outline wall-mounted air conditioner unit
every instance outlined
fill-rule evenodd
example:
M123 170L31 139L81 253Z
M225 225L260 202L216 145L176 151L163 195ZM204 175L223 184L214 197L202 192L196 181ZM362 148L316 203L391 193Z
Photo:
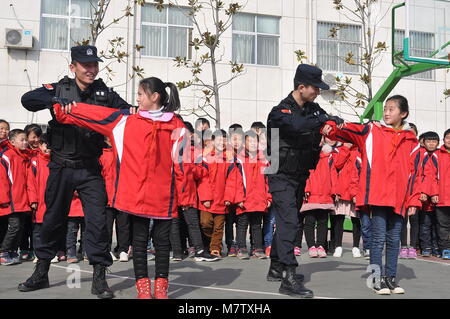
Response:
M9 48L20 49L30 49L33 47L33 43L32 30L22 29L14 29L6 28L5 31L5 47Z

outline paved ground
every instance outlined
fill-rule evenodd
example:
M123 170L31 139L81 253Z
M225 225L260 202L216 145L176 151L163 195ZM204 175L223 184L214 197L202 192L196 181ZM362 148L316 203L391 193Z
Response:
M441 299L450 297L450 263L436 258L412 260L399 260L398 279L406 291L405 295L378 296L366 287L368 261L363 258L354 259L347 244L342 258L329 257L322 259L312 259L304 255L297 258L301 265L298 270L305 275L305 285L314 291L316 298L372 298L381 299L430 298ZM171 262L170 275L169 297L179 299L290 299L291 297L278 294L279 283L266 282L265 277L269 264L269 260L241 260L229 257L213 263L197 263L188 258L180 262ZM66 262L52 264L50 275L51 287L40 291L25 293L17 292L17 285L28 277L32 272L34 265L31 261L14 266L0 266L0 299L34 298L59 299L96 299L90 293L92 269L86 261L77 264L81 270L81 287L68 289L66 280L74 277ZM109 286L115 291L116 298L127 299L135 298L136 294L133 276L132 261L128 262L115 262L108 277ZM154 261L149 261L149 273L154 274ZM345 234L347 240L350 234Z

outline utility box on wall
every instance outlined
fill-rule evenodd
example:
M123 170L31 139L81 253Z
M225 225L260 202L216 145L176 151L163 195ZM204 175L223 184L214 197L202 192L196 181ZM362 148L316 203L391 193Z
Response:
M33 43L32 30L22 29L14 29L6 28L5 31L5 47L9 48L18 49L30 49L33 47Z

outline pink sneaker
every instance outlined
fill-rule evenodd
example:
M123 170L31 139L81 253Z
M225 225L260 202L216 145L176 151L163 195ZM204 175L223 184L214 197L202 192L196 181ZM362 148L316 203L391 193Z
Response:
M407 258L410 259L416 259L417 257L417 253L415 248L410 248L408 249Z
M319 258L326 258L327 256L325 249L321 246L319 246L317 250Z
M407 259L408 257L408 251L410 251L406 248L402 248L400 251L399 256L400 259Z
M316 247L314 246L313 246L309 248L308 253L310 258L317 258L318 256L318 252Z
M294 250L294 255L296 256L300 256L301 255L301 251L300 247L295 247Z

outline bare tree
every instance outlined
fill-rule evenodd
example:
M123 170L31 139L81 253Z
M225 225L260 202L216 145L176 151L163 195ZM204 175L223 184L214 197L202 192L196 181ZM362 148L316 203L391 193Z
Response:
M223 1L217 0L188 0L187 11L187 15L191 18L196 35L188 45L195 50L195 56L191 59L179 56L174 59L176 67L184 67L190 70L192 75L192 79L184 81L177 82L177 86L181 90L192 86L202 93L199 103L191 108L184 108L181 114L186 115L193 114L197 116L210 118L216 122L216 128L221 128L221 115L220 90L229 84L244 72L244 65L229 60L230 70L230 76L225 80L219 78L217 70L218 63L223 62L224 50L219 52L221 38L224 34L232 25L232 17L241 10L243 6L238 3L230 3L227 8ZM172 7L180 8L181 7L177 0L155 0L158 9L162 10L165 2ZM212 76L212 83L205 82L201 77L205 65L209 65ZM206 16L211 17L213 22L213 28L211 31L206 24Z

